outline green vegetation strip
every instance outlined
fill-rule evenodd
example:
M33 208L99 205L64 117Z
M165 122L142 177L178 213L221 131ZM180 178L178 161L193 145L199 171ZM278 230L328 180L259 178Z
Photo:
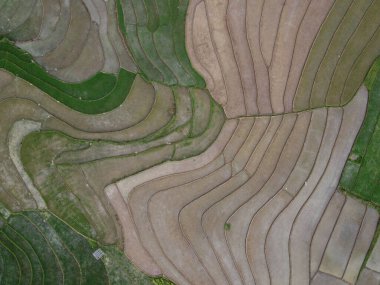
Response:
M77 111L88 114L97 114L110 111L122 104L128 94L133 82L136 75L121 68L118 75L108 74L99 72L92 77L85 81L80 83L70 83L62 82L46 72L41 66L34 61L31 55L15 46L12 42L5 38L0 39L0 67L15 75L29 82L58 101Z
M369 99L367 113L362 127L357 137L350 155L343 172L340 182L340 188L345 191L373 204L380 207L380 58L378 58L373 65L368 74L365 80L365 84L369 92Z

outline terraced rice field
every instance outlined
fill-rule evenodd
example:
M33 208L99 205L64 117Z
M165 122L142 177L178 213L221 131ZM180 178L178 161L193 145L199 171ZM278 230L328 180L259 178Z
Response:
M380 103L380 0L105 0L0 0L0 284L119 284L194 285L345 284L380 285L380 241L379 237L380 181L379 123Z

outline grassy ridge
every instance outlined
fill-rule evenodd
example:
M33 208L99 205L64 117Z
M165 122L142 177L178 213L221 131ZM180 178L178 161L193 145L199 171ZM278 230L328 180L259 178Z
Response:
M0 67L21 78L31 83L58 101L73 109L86 114L95 114L107 112L119 106L125 99L128 94L136 74L120 69L118 76L112 74L98 73L84 82L78 83L66 83L59 80L49 74L39 65L34 61L31 55L18 48L7 39L3 37L0 41Z
M341 177L340 184L341 189L357 196L364 200L368 201L380 206L380 118L380 58L378 58L373 65L366 78L365 84L369 91L369 99L367 112L361 129L356 139L352 150Z

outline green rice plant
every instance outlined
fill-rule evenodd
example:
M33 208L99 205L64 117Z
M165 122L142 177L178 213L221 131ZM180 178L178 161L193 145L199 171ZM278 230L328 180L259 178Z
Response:
M136 75L121 68L117 76L100 72L83 82L79 83L67 83L59 80L49 74L38 64L33 59L31 55L18 48L5 37L0 40L0 67L15 75L27 81L58 101L73 109L86 114L97 114L110 111L122 104L129 92Z

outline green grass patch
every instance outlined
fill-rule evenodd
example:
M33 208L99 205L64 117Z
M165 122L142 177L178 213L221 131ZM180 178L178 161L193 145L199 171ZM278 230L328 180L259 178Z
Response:
M359 132L348 160L347 161L340 180L340 186L343 190L380 207L380 58L378 58L373 65L366 78L365 84L369 91L369 98L367 112L362 127Z
M82 141L73 139L60 133L50 131L48 132L38 132L32 133L25 137L22 143L20 157L26 171L31 178L43 197L51 211L68 223L78 231L87 236L95 238L98 234L91 225L90 220L82 205L80 200L73 194L70 187L65 179L71 179L68 175L52 163L55 156L64 151L79 149L84 147L88 144Z
M96 114L110 111L119 106L125 99L129 92L136 75L121 68L118 75L110 74L99 72L87 80L80 83L67 83L59 80L54 77L33 60L32 56L16 46L6 38L0 39L0 67L15 75L29 82L58 101L77 111L88 114Z
M192 67L186 51L185 40L185 22L188 0L184 1L174 0L158 0L154 1L150 0L117 0L118 21L132 55L142 74L146 79L170 85L178 85L192 87L205 88L205 83L203 79Z

